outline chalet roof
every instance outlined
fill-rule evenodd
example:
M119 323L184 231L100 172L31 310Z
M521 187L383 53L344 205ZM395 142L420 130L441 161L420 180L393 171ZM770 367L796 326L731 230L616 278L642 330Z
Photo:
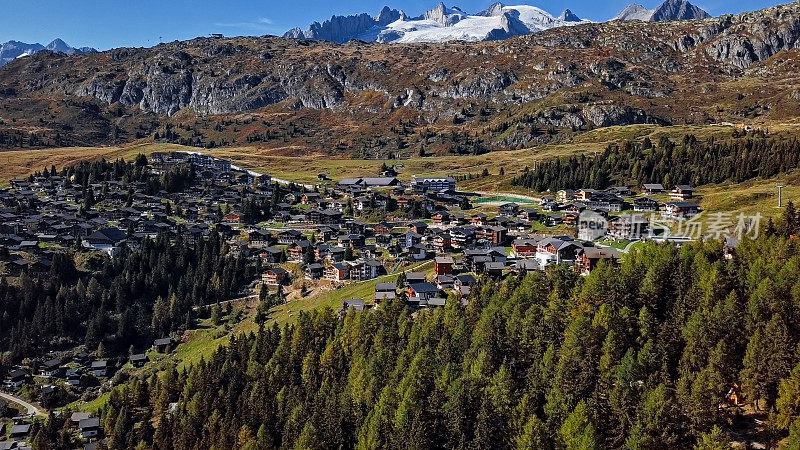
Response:
M546 238L539 242L539 245L545 247L551 244L556 250L560 250L569 246L581 246L575 242L571 240L568 241L557 238Z
M342 310L349 310L351 307L357 311L362 311L365 305L365 301L362 299L348 299L342 301Z
M419 272L407 272L405 275L406 282L410 284L411 283L417 281L422 281L426 280L426 276L425 273Z
M81 412L73 412L70 418L71 421L76 422L90 418L90 417L89 413Z
M397 287L396 283L392 282L384 282L380 283L376 283L375 290L378 292L396 291Z
M111 227L96 231L86 238L90 241L109 241L115 243L122 241L126 238L126 233L123 231L115 227Z
M456 180L452 177L449 176L445 177L419 177L415 175L412 178L414 182L438 181L455 182Z
M679 208L699 208L699 205L695 203L691 202L670 202L672 203L667 203L668 206L671 206Z
M14 380L14 379L18 379L26 377L28 374L25 370L21 369L17 369L10 371L8 374L8 378Z
M343 178L339 183L339 185L343 185L347 186L348 185L352 185L361 184L362 182L362 178Z
M593 259L619 259L619 254L617 249L612 247L584 247L583 252L588 258Z
M429 282L422 282L418 283L412 283L408 287L416 293L435 293L440 290L435 286Z
M97 428L100 426L100 419L96 417L89 417L91 418L84 419L80 421L78 426L81 430Z
M29 424L20 424L12 426L12 427L10 431L10 435L13 436L22 435L26 435L29 433L31 425Z
M488 271L489 270L502 270L506 267L505 262L497 261L489 261L491 262L486 262L484 265L484 269Z
M55 358L57 359L52 359L44 362L43 364L44 368L55 368L61 365L62 362L61 359Z
M525 238L519 238L515 239L512 243L513 246L534 246L541 240L533 237L527 237Z
M536 260L530 259L526 259L522 260L518 260L516 263L516 268L522 270L534 270L538 269L539 266Z

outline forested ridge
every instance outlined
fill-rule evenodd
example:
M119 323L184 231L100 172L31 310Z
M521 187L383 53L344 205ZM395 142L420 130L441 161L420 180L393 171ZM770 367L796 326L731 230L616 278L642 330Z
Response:
M49 276L31 278L23 274L14 284L0 276L0 352L9 351L11 362L52 350L84 343L90 352L102 344L109 354L125 354L131 346L137 349L149 347L153 338L163 337L172 332L193 327L195 316L192 307L211 303L229 298L254 277L258 269L244 258L229 255L227 247L218 233L210 233L208 240L189 245L179 238L174 243L162 235L155 239L144 239L139 249L123 248L121 254L112 259L102 258L93 260L89 271L77 271L72 254L55 253Z
M677 184L701 185L722 183L728 181L737 183L758 177L767 178L787 172L800 166L800 142L794 137L773 137L753 136L741 137L736 135L728 139L710 138L704 141L699 140L693 135L687 135L677 144L664 135L655 145L648 137L639 142L625 140L621 145L611 144L602 153L592 157L585 154L552 160L540 164L534 169L527 169L512 180L512 184L525 187L539 192L586 188L604 189L614 185L640 185L644 183L661 183L668 189Z
M343 319L329 309L300 315L292 325L264 327L257 333L237 337L210 358L189 369L138 380L115 390L101 414L109 448L214 449L329 448L491 448L572 449L613 448L725 448L745 409L727 404L726 393L738 385L746 403L766 413L767 425L764 438L769 445L784 439L793 449L800 445L800 253L798 242L785 236L798 230L798 217L792 208L789 219L767 227L765 236L740 243L732 260L726 258L720 241L689 243L680 248L650 243L634 249L618 268L602 265L585 278L564 267L496 283L482 279L466 306L451 300L445 308L412 314L398 301L368 313L349 312ZM36 443L55 445L59 439L59 419L54 418L37 433Z

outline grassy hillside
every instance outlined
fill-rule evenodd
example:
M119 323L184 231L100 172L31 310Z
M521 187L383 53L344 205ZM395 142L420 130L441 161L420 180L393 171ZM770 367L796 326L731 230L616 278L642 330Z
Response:
M159 144L145 143L114 147L71 147L30 150L10 150L0 152L0 157L3 161L0 165L0 185L7 184L9 179L26 176L35 171L50 167L54 165L58 168L83 160L90 160L104 158L110 160L121 158L130 159L141 153L148 154L158 151L164 151L185 149L185 147L169 144Z
M335 309L339 308L343 300L354 299L364 299L368 305L373 302L376 284L382 282L391 282L395 281L399 273L405 271L414 271L425 272L429 277L433 272L433 261L429 260L410 267L401 268L390 274L371 280L347 284L339 288L328 291L323 291L316 295L289 302L271 309L268 322L282 324L290 322L299 312L328 307Z

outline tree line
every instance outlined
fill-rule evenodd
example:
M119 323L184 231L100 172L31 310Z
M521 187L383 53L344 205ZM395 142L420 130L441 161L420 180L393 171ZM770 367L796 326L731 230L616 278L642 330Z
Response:
M639 142L626 141L620 145L611 143L601 154L592 157L584 154L551 160L540 164L534 169L527 168L524 172L512 180L513 185L522 186L539 192L586 188L604 189L614 185L640 185L644 183L662 183L667 189L677 184L689 184L695 186L729 181L737 183L757 177L766 178L787 172L800 166L800 141L795 137L733 137L721 140L714 137L701 141L689 133L678 144L663 135L655 146L648 137Z
M39 176L47 178L54 176L61 176L71 180L86 189L92 184L113 181L118 181L124 184L137 183L143 183L143 193L153 195L163 190L169 193L176 193L183 190L196 180L195 166L189 163L175 165L159 175L153 174L149 166L147 156L140 154L132 161L126 161L121 158L110 162L104 158L91 161L82 161L62 168L60 172L56 170L55 166L30 175L30 181Z

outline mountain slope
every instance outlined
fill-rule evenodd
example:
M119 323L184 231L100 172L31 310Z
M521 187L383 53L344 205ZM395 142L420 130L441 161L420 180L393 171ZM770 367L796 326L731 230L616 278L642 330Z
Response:
M0 147L32 147L120 143L145 138L198 146L253 144L286 153L348 154L366 157L428 153L464 154L554 141L600 127L645 123L668 124L698 124L751 121L800 117L800 68L796 62L800 37L800 4L796 3L750 13L707 20L647 23L621 21L559 28L497 42L380 45L355 41L342 45L319 41L247 37L224 39L201 38L143 49L121 49L73 57L47 52L16 60L0 70Z
M685 20L706 19L711 17L708 13L700 8L693 5L686 0L667 0L663 3L650 11L643 6L638 4L631 4L624 9L616 16L611 20L636 20L648 22L656 22L678 20Z

